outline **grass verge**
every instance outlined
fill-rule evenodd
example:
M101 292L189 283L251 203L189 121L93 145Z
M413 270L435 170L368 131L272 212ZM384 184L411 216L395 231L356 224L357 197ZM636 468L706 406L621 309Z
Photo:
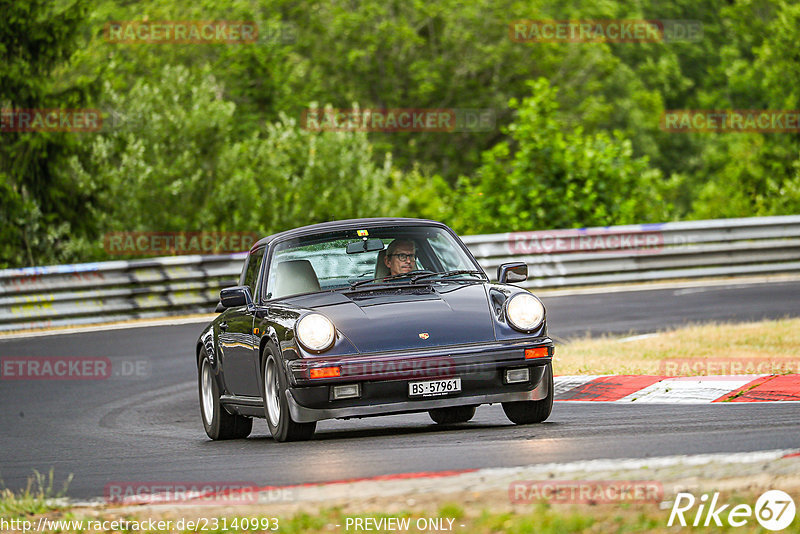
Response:
M673 509L671 501L661 505L650 503L595 504L569 505L537 502L508 511L477 509L466 511L458 503L446 503L436 511L422 512L411 509L392 513L381 512L350 514L338 507L324 508L311 512L300 512L290 515L272 515L263 511L246 515L209 515L189 520L170 515L169 519L159 518L160 527L153 528L150 519L139 514L114 515L112 509L86 518L70 512L50 516L47 525L55 531L66 533L103 531L103 521L124 520L121 526L115 525L105 531L134 532L266 532L324 534L356 532L451 532L455 534L493 534L497 533L520 534L557 534L590 533L604 534L646 532L654 533L695 532L709 533L726 532L746 533L765 532L753 515L745 519L745 525L735 527L730 525L728 515L733 507L740 504L753 508L759 497L757 493L740 492L722 493L719 497L719 505L730 504L718 516L721 525L703 525L707 513L702 513L697 527L691 526L698 511L697 507L683 514L687 527L681 527L676 516L671 527L667 526ZM784 532L800 532L800 514L798 514Z
M52 468L47 475L34 470L34 475L28 478L26 489L21 491L15 492L5 488L0 489L0 517L7 518L20 518L44 513L60 509L58 505L54 504L54 500L64 495L68 486L72 479L71 474L66 481L61 491L55 491L54 473Z
M603 374L623 375L698 374L783 374L800 372L800 319L782 319L746 323L690 325L686 327L645 336L608 337L579 339L557 347L553 368L558 375ZM671 373L676 368L687 372ZM711 363L707 365L695 365L703 361ZM680 365L681 361L694 365Z

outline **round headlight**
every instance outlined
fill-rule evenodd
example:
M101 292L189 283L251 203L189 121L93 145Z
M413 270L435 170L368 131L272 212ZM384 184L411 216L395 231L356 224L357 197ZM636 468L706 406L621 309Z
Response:
M545 311L541 302L535 297L529 293L518 293L510 298L506 304L506 315L511 326L520 331L529 332L539 327L543 321L545 316Z
M335 331L334 326L328 318L318 313L310 313L300 318L296 325L296 334L299 341L307 348L315 352L320 352L330 348L334 341L335 337Z

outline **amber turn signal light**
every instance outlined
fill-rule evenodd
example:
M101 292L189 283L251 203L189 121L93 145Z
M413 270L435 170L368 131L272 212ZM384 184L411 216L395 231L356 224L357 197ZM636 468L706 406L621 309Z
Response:
M341 369L337 366L338 367L327 367L311 369L310 372L310 378L313 379L320 378L324 378L339 377L341 373Z
M548 356L548 347L538 347L534 348L530 348L526 349L525 350L524 354L526 359L539 358Z

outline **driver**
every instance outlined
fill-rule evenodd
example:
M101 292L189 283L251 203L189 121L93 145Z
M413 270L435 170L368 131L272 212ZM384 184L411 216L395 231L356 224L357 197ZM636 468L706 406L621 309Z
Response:
M388 245L384 259L384 262L390 271L390 275L396 275L410 272L416 269L416 263L415 244L413 241L405 239L396 239Z

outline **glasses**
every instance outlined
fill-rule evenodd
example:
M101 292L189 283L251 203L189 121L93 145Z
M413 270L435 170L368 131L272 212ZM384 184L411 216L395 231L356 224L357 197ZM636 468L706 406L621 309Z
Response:
M401 262L409 261L415 261L416 259L416 255L414 254L396 253L395 254L391 254L388 256L393 256L398 258Z

